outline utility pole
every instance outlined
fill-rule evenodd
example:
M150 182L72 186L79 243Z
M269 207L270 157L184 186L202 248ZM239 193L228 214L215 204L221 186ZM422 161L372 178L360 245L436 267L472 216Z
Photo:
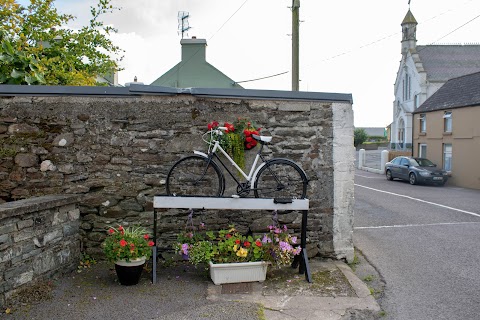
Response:
M299 91L299 16L300 0L292 0L292 91Z

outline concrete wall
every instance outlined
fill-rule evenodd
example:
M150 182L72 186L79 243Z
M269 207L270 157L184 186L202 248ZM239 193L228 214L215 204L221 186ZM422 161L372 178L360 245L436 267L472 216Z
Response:
M76 206L79 196L61 195L59 196L47 196L0 204L0 307L13 295L20 292L24 288L33 283L56 275L74 270L78 264L80 257L80 248L79 223L80 211Z
M414 156L418 156L419 152L419 144L427 144L427 158L439 166L443 168L443 145L447 143L452 145L452 169L448 184L469 188L480 189L480 172L478 165L480 158L480 128L478 124L478 119L480 119L480 106L471 107L457 108L448 111L452 111L452 133L444 133L444 121L443 117L445 110L425 113L426 117L426 133L420 133L419 114L415 114L413 145L414 152Z
M350 101L336 102L316 100L291 100L192 96L188 94L171 95L115 97L67 96L21 96L0 98L0 122L3 156L0 168L0 197L7 200L20 199L45 194L84 194L84 200L80 207L82 217L81 232L83 246L87 253L95 256L102 252L100 245L104 238L106 226L117 223L128 224L136 223L151 228L153 216L152 200L154 195L165 194L165 178L172 164L195 149L206 151L201 136L210 120L233 121L238 117L247 117L255 121L262 129L263 134L273 136L273 143L266 152L271 156L288 158L300 163L310 179L308 194L311 203L308 224L309 255L321 254L329 257L353 259L353 246L351 237L353 212L353 115ZM204 222L212 229L233 223L241 230L253 229L259 232L271 222L271 213L243 212L202 212L195 215L195 222ZM185 227L187 212L171 210L160 215L158 244L160 251L168 250L177 233ZM302 221L299 213L283 213L279 221L298 233Z

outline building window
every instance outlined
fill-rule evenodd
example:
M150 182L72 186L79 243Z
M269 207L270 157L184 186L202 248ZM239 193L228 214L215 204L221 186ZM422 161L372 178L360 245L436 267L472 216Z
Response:
M425 133L426 131L426 115L424 114L420 114L419 121L420 119L420 131L421 133Z
M410 100L411 96L411 79L410 75L406 74L404 79L403 82L403 101Z
M445 112L443 117L444 119L444 132L452 132L452 112Z
M452 166L452 144L443 144L443 169L448 172L451 172Z
M427 145L425 144L419 144L418 151L418 156L421 158L426 158L427 156Z
M415 95L414 96L414 107L417 108L420 106L420 96L421 95L417 94Z

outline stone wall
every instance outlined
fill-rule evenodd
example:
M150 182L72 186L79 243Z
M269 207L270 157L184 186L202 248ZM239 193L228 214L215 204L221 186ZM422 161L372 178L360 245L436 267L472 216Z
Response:
M351 238L353 210L353 155L349 158L353 143L353 115L350 101L334 102L316 99L293 100L222 97L201 97L188 94L173 95L117 96L26 96L0 97L0 198L8 201L46 194L84 194L84 199L80 207L82 244L87 253L95 256L101 253L100 244L105 237L105 227L117 223L127 224L138 223L152 229L153 210L152 201L155 194L165 194L165 178L172 164L195 149L205 151L201 136L210 120L233 121L238 117L247 117L255 121L262 129L263 134L273 136L273 143L266 151L271 156L289 158L300 164L309 177L308 197L311 201L308 223L309 254L349 259L353 246ZM203 212L195 214L195 223L205 222L209 228L223 227L233 223L241 230L252 229L257 232L271 223L271 212ZM179 209L162 213L159 223L159 250L167 250L178 232L184 228L188 213ZM279 220L298 233L301 221L300 213L284 213ZM338 154L348 156L334 165L334 143ZM334 169L343 172L343 178L335 180ZM345 217L337 221L334 216ZM342 153L343 147L350 150ZM227 190L226 195L235 192ZM334 142L335 136L340 143Z
M80 256L80 249L79 222L80 212L76 205L80 196L64 195L53 195L0 204L0 306L3 306L10 296L18 292L29 285L41 280L75 269L78 264Z

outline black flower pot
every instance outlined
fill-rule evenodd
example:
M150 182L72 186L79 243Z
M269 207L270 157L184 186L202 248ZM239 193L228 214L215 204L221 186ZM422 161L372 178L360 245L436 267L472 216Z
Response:
M117 261L115 264L115 268L117 275L119 281L121 285L127 285L125 286L135 285L139 282L145 263L145 259L140 259L140 260L128 262L124 261Z

